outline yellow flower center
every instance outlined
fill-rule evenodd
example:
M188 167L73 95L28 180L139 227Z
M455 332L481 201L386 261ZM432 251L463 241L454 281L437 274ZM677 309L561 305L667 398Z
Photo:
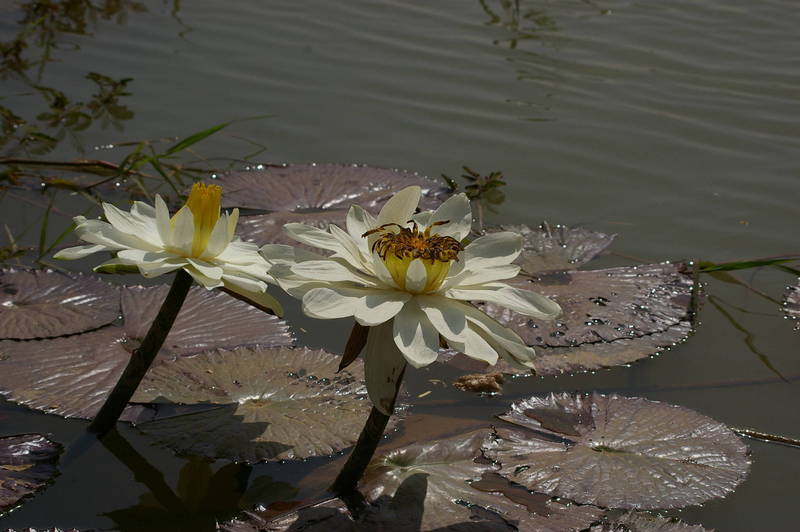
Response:
M414 225L410 228L403 227L397 224L388 224L364 233L364 237L378 233L379 237L373 244L372 248L383 261L397 286L402 290L406 289L406 274L409 266L413 260L420 259L426 270L427 276L426 284L420 293L431 293L441 286L450 269L451 262L458 259L458 253L464 249L457 240L448 236L430 235L430 227L421 232L415 222L410 222ZM440 225L448 222L438 222L433 225ZM396 227L400 231L395 232L391 229Z
M193 215L194 229L192 244L192 257L198 257L204 252L207 246L212 232L220 216L220 208L222 188L217 185L207 185L195 182L185 205L182 209L188 208ZM176 213L172 220L174 225Z

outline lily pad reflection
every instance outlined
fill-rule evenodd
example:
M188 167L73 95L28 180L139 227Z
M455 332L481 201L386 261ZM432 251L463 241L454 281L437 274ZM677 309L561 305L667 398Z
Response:
M510 281L511 285L540 293L560 303L564 313L553 321L540 320L521 315L496 304L480 305L488 314L517 332L528 344L536 348L536 373L542 375L591 370L630 363L665 350L684 340L692 330L692 293L693 281L682 265L666 263L588 271L545 272L534 276L521 275ZM447 350L441 358L467 371L499 371L514 373L519 371L508 365L489 366L468 360L465 355Z
M169 286L148 288L138 287L122 287L122 324L109 326L91 332L67 337L25 342L9 341L0 342L0 392L9 399L33 408L68 417L90 418L94 416L123 371L134 349L138 347L169 288ZM195 286L190 292L157 359L195 353L216 347L243 345L291 345L293 340L286 323L222 292L211 292Z
M215 350L190 357L180 358L151 369L134 397L135 401L221 404L219 408L140 424L139 428L158 442L181 452L250 462L304 458L332 454L355 443L371 408L364 382L363 364L360 360L337 374L339 357L323 351L304 348L238 348L233 350Z
M63 336L92 330L109 324L118 318L120 310L119 288L95 278L79 274L66 274L43 270L22 271L10 269L0 272L0 339L27 339Z
M61 445L51 441L39 434L24 434L19 435L0 437L0 513L13 507L23 499L33 495L44 488L58 472L57 462L62 449Z
M750 468L749 452L745 444L726 426L689 409L639 398L561 393L529 398L513 404L511 410L499 417L521 428L497 427L497 437L487 454L502 464L501 473L533 490L583 503L615 508L637 509L678 508L725 496L744 480Z

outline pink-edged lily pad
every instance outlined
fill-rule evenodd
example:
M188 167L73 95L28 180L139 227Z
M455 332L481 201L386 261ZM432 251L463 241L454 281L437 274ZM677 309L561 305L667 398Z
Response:
M516 427L496 427L497 438L488 448L486 455L502 464L500 473L532 490L582 503L614 508L633 509L665 509L697 504L729 494L747 477L751 462L747 446L725 425L686 408L640 398L562 393L530 398L512 404L511 410L499 417Z
M156 420L139 425L140 430L158 442L179 452L251 462L307 458L313 456L330 455L354 444L368 416L371 406L364 381L363 362L359 361L337 374L340 357L321 350L282 347L278 348L242 348L210 351L189 357L182 357L151 369L133 399L142 402L205 403L221 405L214 409Z
M23 434L0 437L0 513L10 509L17 505L25 499L44 489L58 472L57 463L63 447L40 434Z
M89 276L75 273L66 274L48 270L10 270L0 271L0 339L27 339L57 337L89 331L109 324L118 318L120 311L120 299L118 287Z
M90 418L94 416L121 374L133 351L139 346L169 287L122 287L122 322L80 335L36 341L0 341L0 392L11 400L39 410L68 417ZM290 345L294 342L286 323L224 293L195 287L190 292L156 361L199 352L216 347L231 347L239 345L256 345L273 346Z

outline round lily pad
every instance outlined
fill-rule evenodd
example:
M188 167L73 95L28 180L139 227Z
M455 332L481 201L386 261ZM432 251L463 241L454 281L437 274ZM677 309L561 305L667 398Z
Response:
M496 230L503 231L509 231L519 233L523 238L523 250L515 263L521 266L523 272L533 274L544 271L561 270L573 270L588 262L607 249L613 241L616 235L593 231L580 227L572 228L562 225L551 225L545 221L538 227L532 228L526 225L502 225Z
M746 478L751 463L747 446L725 425L686 408L642 399L595 394L587 395L562 393L530 398L513 404L511 410L500 417L520 428L497 427L497 438L489 448L487 456L502 463L501 474L533 490L583 503L613 508L636 509L677 508L725 496Z
M494 303L479 305L485 312L518 333L526 343L536 349L536 374L547 375L591 370L630 363L665 350L684 340L692 330L692 278L680 264L659 264L588 271L543 272L535 276L520 275L509 282L512 286L540 293L558 302L563 310L562 315L551 321L529 318ZM449 350L442 352L442 360L472 372L482 371L516 373L520 370L500 361L495 367L469 360L465 355Z
M0 437L0 513L11 508L19 503L22 499L32 496L45 487L58 472L57 462L62 449L61 445L51 441L42 435L38 434L24 434L19 435Z
M788 316L793 319L800 319L800 285L788 286L784 297L783 308Z
M283 212L308 212L332 210L342 210L344 215L354 202L371 211L376 211L399 190L412 185L420 185L423 191L420 208L429 209L437 205L450 193L444 186L421 175L401 170L354 165L328 164L287 164L283 165L260 165L254 169L229 173L217 177L216 182L223 187L223 208L234 207Z
M676 518L665 518L644 512L630 511L626 512L612 511L602 521L591 526L587 532L714 532L699 525L689 525Z
M385 507L382 521L387 522L406 522L406 530L417 530L412 525L419 523L420 530L461 529L464 525L481 523L479 530L579 530L597 519L601 512L595 507L573 505L568 502L557 501L548 496L531 493L524 489L515 490L506 479L494 474L497 466L483 457L481 451L491 440L489 431L478 431L473 433L430 442L412 444L373 459L363 477L360 489L373 504Z
M236 232L242 240L262 244L282 244L296 246L309 247L291 238L284 230L284 225L288 223L301 223L313 226L326 231L331 224L344 226L345 222L346 211L325 211L321 212L298 213L286 212L278 212L267 214L244 216L240 217Z
M332 454L355 443L371 408L364 381L363 364L360 360L337 374L340 357L321 350L283 348L238 348L231 350L213 350L190 357L179 358L151 369L134 397L135 401L220 404L220 408L143 423L138 428L155 440L180 452L251 462L305 458Z
M136 287L122 287L122 324L109 326L83 334L45 340L20 342L0 341L0 392L9 399L33 408L68 417L90 418L94 416L117 381L133 352L141 343L169 288L163 286L150 288ZM216 347L258 344L268 346L291 345L293 340L286 323L224 293L194 287L190 291L172 329L167 337L157 360L175 356L195 353Z
M73 334L95 329L111 323L118 318L120 310L119 288L92 277L80 274L67 274L46 270L10 270L0 271L0 339L26 339L55 337Z

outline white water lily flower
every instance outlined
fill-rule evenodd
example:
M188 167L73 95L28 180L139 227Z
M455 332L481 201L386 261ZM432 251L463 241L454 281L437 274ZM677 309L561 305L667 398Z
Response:
M420 198L421 188L414 186L400 191L386 203L376 218L360 207L353 205L346 218L347 232L332 224L328 232L303 224L286 224L285 229L292 238L313 247L333 251L328 257L289 246L268 245L261 248L262 255L275 266L269 271L288 293L302 300L303 311L311 317L329 319L353 316L358 323L390 336L404 359L414 367L422 367L436 361L441 338L451 347L492 365L501 357L518 366L533 368L535 351L514 333L466 301L486 301L496 303L531 317L550 319L562 312L558 304L539 294L515 288L500 281L517 276L520 268L512 263L522 251L522 238L518 233L500 232L479 237L463 248L461 242L471 231L472 218L470 204L464 193L451 197L435 211L414 214ZM376 362L366 353L368 388ZM383 363L397 368L397 361Z
M82 216L74 217L76 236L90 244L66 249L56 254L54 258L71 260L82 258L99 251L107 251L117 254L114 258L95 267L95 271L136 268L145 278L152 278L183 268L196 282L208 289L224 287L264 307L283 313L280 304L266 292L267 282L275 281L266 273L270 266L258 252L258 246L241 241L235 234L239 213L237 208L230 213L220 213L221 186L195 183L185 204L171 219L165 201L157 194L154 207L142 202L134 202L130 212L125 212L108 203L102 203L107 221L86 219Z

